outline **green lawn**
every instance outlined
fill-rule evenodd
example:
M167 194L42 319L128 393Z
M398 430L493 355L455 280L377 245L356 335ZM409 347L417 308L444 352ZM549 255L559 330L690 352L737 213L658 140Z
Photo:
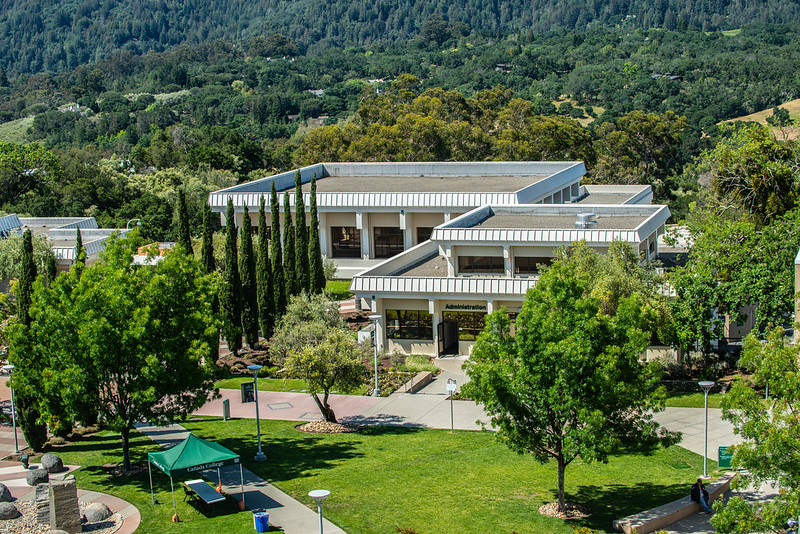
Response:
M352 534L390 533L400 526L428 534L460 532L525 533L572 534L572 526L586 526L612 533L611 520L685 496L702 464L701 457L677 447L648 454L635 454L612 458L608 464L585 464L576 460L566 471L567 499L587 505L593 512L588 519L571 523L538 515L537 506L555 500L556 470L552 463L542 466L528 456L517 455L495 441L493 432L430 430L395 427L371 427L359 434L311 435L295 431L296 422L262 421L263 448L269 460L263 465L251 462L256 450L255 421L207 419L187 422L183 425L202 438L214 440L240 453L246 466L308 506L312 504L306 493L323 487L333 493L325 504L326 517ZM208 518L178 498L178 511L183 523L170 524L172 509L167 476L153 472L159 506L150 504L147 472L131 477L114 478L103 471L102 464L120 461L118 436L109 433L56 449L66 462L86 466L76 472L79 487L114 494L136 505L142 513L141 533L187 532L201 528L219 532L250 532L253 526L251 513L234 513ZM146 454L156 446L138 434L133 435L133 462L145 464Z
M704 394L700 392L668 392L667 397L666 406L673 407L704 408ZM709 394L708 399L708 404L709 408L720 408L720 403L723 395L719 394Z
M326 282L325 293L331 300L346 300L352 297L353 295L349 288L352 280L329 280Z
M301 379L288 379L258 378L258 391L265 391L290 392L306 392L306 387L305 381ZM216 382L215 387L223 389L240 389L242 383L248 382L252 383L253 377L230 377L232 378L223 379Z

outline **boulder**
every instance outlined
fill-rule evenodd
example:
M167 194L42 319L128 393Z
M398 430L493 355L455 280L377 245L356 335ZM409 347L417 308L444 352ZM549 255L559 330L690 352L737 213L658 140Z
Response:
M28 471L26 475L26 480L28 485L33 486L43 483L47 483L49 479L49 476L47 471L43 469L34 469Z
M51 453L47 453L42 456L41 461L41 467L49 473L56 473L61 472L65 470L62 459L58 455Z
M10 502L14 499L10 491L4 484L0 483L0 502Z
M95 523L103 521L107 519L113 515L112 510L105 504L99 502L95 502L88 505L85 510L84 515L86 522L91 523Z
M12 503L8 502L0 502L0 520L14 519L18 517L19 513L16 507Z

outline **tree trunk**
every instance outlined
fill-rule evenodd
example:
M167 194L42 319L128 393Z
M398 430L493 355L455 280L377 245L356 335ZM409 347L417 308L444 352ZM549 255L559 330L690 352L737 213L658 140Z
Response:
M566 510L564 490L564 479L566 464L563 455L559 454L557 458L558 470L558 512L565 512Z
M311 395L318 407L320 411L324 421L329 422L336 423L337 421L334 412L327 402L328 394L326 393L322 402L316 394Z
M123 457L123 468L125 471L129 471L131 466L130 457L130 445L129 440L130 428L125 428L121 430L122 443Z

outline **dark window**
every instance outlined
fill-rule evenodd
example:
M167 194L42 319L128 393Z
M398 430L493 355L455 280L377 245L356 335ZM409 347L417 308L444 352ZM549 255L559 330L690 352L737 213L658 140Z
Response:
M479 333L483 331L485 322L485 313L481 312L449 312L443 312L443 320L448 321L456 321L458 324L459 340L472 341L476 339Z
M432 235L433 227L417 227L417 244L422 243L430 239L431 235Z
M515 274L538 274L540 270L539 265L550 265L554 259L550 257L523 257L517 256L515 259Z
M459 273L467 274L478 273L495 273L504 274L504 262L502 257L498 256L459 256L458 261L458 265Z
M360 231L355 227L331 226L332 252L332 258L357 258L361 257L361 246Z
M432 323L432 315L426 311L420 310L386 310L387 330L387 338L393 339L433 340Z
M404 248L404 240L403 231L398 227L374 227L375 258L388 258L403 252Z

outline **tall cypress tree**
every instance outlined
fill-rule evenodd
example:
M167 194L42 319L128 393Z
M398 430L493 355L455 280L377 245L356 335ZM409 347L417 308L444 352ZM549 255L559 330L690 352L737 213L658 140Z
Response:
M16 296L18 321L26 326L30 326L31 319L29 313L32 295L32 286L37 274L37 271L33 256L32 235L30 229L27 229L23 235L21 255L20 277L17 286Z
M310 235L308 253L308 261L310 269L310 293L322 293L325 288L326 282L324 273L319 232L319 219L317 210L316 193L316 172L311 181L310 204Z
M248 209L245 204L242 222L241 237L241 253L239 267L241 282L242 294L241 323L246 342L252 349L258 342L258 317L255 258L252 241L252 227Z
M274 296L272 284L272 273L269 253L270 241L267 237L268 230L266 225L265 208L265 199L262 195L260 202L260 207L258 217L259 239L256 265L257 297L258 317L262 335L266 340L270 339L274 326Z
M81 230L80 227L76 228L76 249L75 264L80 264L81 266L85 266L86 260L87 255L85 247L83 246L82 239Z
M213 252L213 234L211 220L213 215L210 204L206 203L203 210L202 229L201 257L200 259L203 272L208 274L214 272L216 268Z
M230 351L237 355L242 346L241 313L241 282L238 269L237 231L236 227L232 199L229 196L226 217L225 269L220 293L220 305L223 316L223 333Z
M45 270L46 281L48 285L54 281L57 275L57 269L55 257L52 253L47 255L45 267L46 271Z
M301 176L298 169L295 176L295 270L297 282L297 293L306 292L311 293L308 257L309 259L309 242L306 224L305 210L302 191Z
M186 254L193 254L189 224L189 219L185 196L185 192L182 188L178 188L177 193L177 237L178 243L183 249Z
M283 196L284 206L284 226L283 230L284 244L283 242L284 251L283 260L284 274L287 296L297 295L299 291L296 274L295 265L295 243L294 228L292 221L289 194L287 190Z
M283 269L283 260L281 240L278 198L274 182L273 181L271 192L271 223L270 258L272 274L272 286L274 293L274 303L275 323L282 316L286 309L287 305L287 298L286 287Z

